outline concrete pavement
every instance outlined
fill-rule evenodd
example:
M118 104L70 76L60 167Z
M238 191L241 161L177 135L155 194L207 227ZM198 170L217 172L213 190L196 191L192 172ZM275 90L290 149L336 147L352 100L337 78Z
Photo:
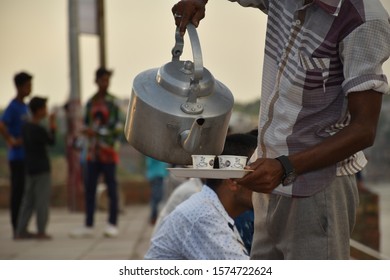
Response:
M80 212L75 213L71 212L64 208L51 208L48 232L53 238L51 241L23 240L14 241L11 237L11 228L9 220L9 213L7 209L0 209L0 260L92 260L141 260L148 249L150 238L153 228L149 223L149 207L146 203L141 205L126 206L119 217L119 227L120 233L117 238L107 238L103 236L103 232L106 225L107 212L99 210L95 215L95 234L93 238L73 239L68 236L69 231L77 227L81 226L84 219L84 214ZM35 233L35 221L33 217L29 229Z
M377 183L375 184L367 184L367 188L378 195L379 195L379 210L380 232L381 236L380 241L380 251L383 255L387 256L387 259L390 259L390 183Z
M93 238L83 239L73 239L68 236L69 231L77 227L81 226L84 219L84 214L80 212L75 213L71 212L64 208L51 208L50 219L48 233L54 237L51 241L23 240L15 241L11 238L11 229L8 209L0 209L0 260L40 260L44 259L55 260L142 260L149 246L150 238L153 228L149 223L149 204L140 204L125 207L119 218L119 225L120 235L116 238L112 239L103 237L103 231L106 225L107 211L98 210L95 215L96 223L96 233ZM380 244L380 252L385 256L390 257L390 189L388 184L377 184L373 185L367 185L369 189L380 196L379 214L381 239ZM30 221L30 230L35 232L35 220Z

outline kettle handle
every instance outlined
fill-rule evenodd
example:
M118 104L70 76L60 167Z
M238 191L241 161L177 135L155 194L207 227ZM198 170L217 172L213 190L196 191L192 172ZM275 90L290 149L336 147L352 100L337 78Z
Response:
M194 62L193 60L194 68L194 78L193 82L197 83L197 82L203 78L203 62L202 55L199 38L195 26L190 23L187 25L187 29L191 43L192 50L193 56ZM175 34L175 45L172 50L172 61L178 61L183 51L184 44L184 40L180 33L178 27Z

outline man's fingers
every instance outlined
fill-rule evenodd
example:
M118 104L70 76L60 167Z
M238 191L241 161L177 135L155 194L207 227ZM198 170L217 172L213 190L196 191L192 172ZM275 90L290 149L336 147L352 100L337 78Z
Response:
M191 2L181 1L175 4L171 10L174 16L175 24L179 29L181 35L182 37L185 33L187 25L190 23L194 24L194 26L198 27L199 23L205 16L205 8L203 3L197 2Z
M183 14L181 16L181 20L180 22L179 29L181 36L184 36L186 29L187 26L190 21L191 17L191 14L187 12L183 12Z
M193 16L191 21L192 23L195 27L198 27L200 20L202 20L205 16L205 10L198 10Z

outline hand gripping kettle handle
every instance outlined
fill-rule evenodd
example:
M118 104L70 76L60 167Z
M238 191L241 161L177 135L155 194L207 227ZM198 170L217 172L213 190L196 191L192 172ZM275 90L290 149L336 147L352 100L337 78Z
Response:
M187 24L187 30L191 43L192 51L193 55L194 73L194 82L197 82L203 78L203 62L202 55L199 38L195 26L192 24ZM183 37L180 35L179 28L176 28L175 39L176 43L172 50L172 61L179 60L180 57L183 51L184 41Z

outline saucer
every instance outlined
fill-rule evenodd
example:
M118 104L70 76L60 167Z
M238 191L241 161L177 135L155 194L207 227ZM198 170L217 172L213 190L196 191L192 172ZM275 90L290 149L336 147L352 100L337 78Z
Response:
M253 172L253 170L243 169L204 169L184 168L167 168L172 174L178 177L197 178L221 179L237 178L241 178L245 176L247 174L251 172Z

